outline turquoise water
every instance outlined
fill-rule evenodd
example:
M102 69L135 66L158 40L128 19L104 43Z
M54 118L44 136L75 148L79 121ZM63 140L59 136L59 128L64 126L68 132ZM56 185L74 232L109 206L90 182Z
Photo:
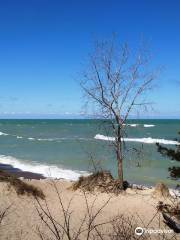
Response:
M0 120L0 163L5 163L10 164L23 170L41 173L46 176L71 179L75 179L81 174L92 171L92 165L89 157L92 156L95 162L99 163L103 169L109 169L116 177L116 161L113 152L111 142L102 140L106 136L111 137L112 133L103 129L101 120ZM180 130L180 120L129 120L128 125L125 126L127 132L125 146L126 149L124 163L124 174L126 179L132 182L151 185L160 180L165 182L170 186L175 186L177 182L169 178L168 167L178 164L161 156L157 151L155 144L156 140L167 144L166 146L176 147L173 143L168 141L174 140L178 136L177 134ZM99 137L100 135L100 139L94 139Z

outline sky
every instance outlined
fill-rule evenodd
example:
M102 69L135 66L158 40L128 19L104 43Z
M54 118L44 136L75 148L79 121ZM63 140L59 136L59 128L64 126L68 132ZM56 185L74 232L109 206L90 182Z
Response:
M157 80L156 88L150 93L154 103L153 110L141 116L152 118L180 118L180 13L180 0L174 0L83 0L11 0L0 0L0 118L57 118L61 117L66 118L72 118L81 116L83 102L82 93L78 81L80 77L79 73L83 71L84 62L92 48L92 41L95 39L107 39L115 32L120 42L127 41L132 48L138 45L141 36L149 42L153 57L153 64L163 65L163 71Z

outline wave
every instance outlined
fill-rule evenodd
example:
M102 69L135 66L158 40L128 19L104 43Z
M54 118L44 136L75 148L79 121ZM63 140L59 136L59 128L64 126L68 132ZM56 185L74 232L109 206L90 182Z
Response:
M123 126L125 126L136 127L140 124L123 124Z
M65 140L63 141L68 140L78 140L76 141L81 140L86 141L93 140L89 138L75 137L63 137L61 138L38 138L33 140L42 141L61 141Z
M47 138L41 139L43 138L39 138L35 140L40 141L55 141L60 139L54 138L49 138L45 139Z
M9 136L16 137L18 139L19 138L23 138L23 137L15 135L8 134L6 133L0 132L0 136Z
M105 136L100 134L96 134L94 138L95 139L100 140L111 141L115 141L115 138L113 137Z
M9 135L9 134L1 132L0 131L0 136L5 136Z
M0 136L8 136L6 135L14 137L18 139L26 139L32 141L54 141L59 142L57 141L73 140L82 140L86 141L93 140L89 138L77 137L68 137L52 138L43 138L27 137L15 135L12 135L1 132L0 131Z
M122 124L125 126L136 127L142 124L138 124L136 123L134 124ZM152 124L144 124L142 125L146 128L150 127L154 127L156 125Z
M122 141L129 142L139 142L149 144L153 144L157 143L171 145L180 145L180 143L177 141L170 140L160 139L156 139L149 137L147 138L123 138ZM110 137L99 134L97 134L94 138L98 140L111 141L115 141L115 138L114 137Z
M16 136L17 139L22 139L24 137L20 136Z
M144 124L144 127L154 127L156 125L150 124Z
M30 137L27 139L32 141L33 140L37 140L35 138Z
M136 127L140 124L127 124L128 126L132 127Z
M60 179L73 180L73 181L77 180L80 176L85 175L83 176L88 175L88 173L84 171L75 171L68 169L64 169L59 167L55 165L47 165L43 164L26 162L26 163L22 160L20 160L11 156L0 155L0 163L4 164L8 164L14 166L12 167L17 168L23 171L29 171L29 172L42 174L44 177L51 178L56 178Z

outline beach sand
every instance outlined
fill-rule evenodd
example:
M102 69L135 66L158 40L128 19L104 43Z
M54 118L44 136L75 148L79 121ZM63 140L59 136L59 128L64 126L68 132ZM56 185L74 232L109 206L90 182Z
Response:
M117 215L132 216L136 219L136 224L141 227L148 224L157 212L156 207L159 200L152 197L153 189L142 190L128 189L125 192L117 196L112 194L102 193L87 193L86 198L90 207L91 207L94 202L93 212L97 211L109 200L108 204L104 207L98 216L96 222L103 222L108 221ZM10 205L11 206L2 224L0 234L1 234L0 239L14 239L12 240L21 239L25 240L27 239L36 240L40 239L38 235L38 228L44 233L50 234L49 233L39 217L36 209L37 203L34 198L26 195L20 196L12 189L8 189L6 183L0 182L0 203L1 209ZM42 189L45 194L47 203L52 215L57 221L62 222L63 220L63 216L58 197L54 187L54 182L59 192L65 209L66 209L71 199L70 209L72 216L72 221L71 228L77 229L81 222L81 221L87 212L85 197L81 190L73 191L70 189L72 182L61 180L50 180L46 179L42 180L34 180L36 179L28 180L26 178L25 182L30 183ZM161 228L165 228L165 224L163 223L161 215L158 213L157 217L150 223L149 228L153 227L159 230L159 223L161 224ZM103 231L107 230L106 226ZM42 200L39 201L44 204ZM142 223L140 219L144 222ZM82 237L81 239L86 239Z

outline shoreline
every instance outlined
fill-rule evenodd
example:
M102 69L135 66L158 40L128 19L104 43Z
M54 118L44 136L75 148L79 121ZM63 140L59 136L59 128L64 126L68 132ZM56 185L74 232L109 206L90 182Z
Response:
M0 170L5 171L10 174L20 179L33 181L34 180L44 180L49 181L47 180L52 179L56 181L61 181L69 183L75 182L75 180L71 180L63 178L60 178L46 177L41 174L28 171L24 171L18 168L16 168L9 164L4 164L0 163ZM142 190L151 190L156 186L154 185L150 185L133 183L129 183L129 189ZM171 194L173 197L176 193L179 198L180 196L180 190L175 188L169 187L168 187Z
M0 163L0 170L4 171L18 178L21 178L33 180L38 180L45 179L47 178L42 175L42 174L30 172L31 171L24 171L18 168L14 168L12 165L8 164L4 164Z

